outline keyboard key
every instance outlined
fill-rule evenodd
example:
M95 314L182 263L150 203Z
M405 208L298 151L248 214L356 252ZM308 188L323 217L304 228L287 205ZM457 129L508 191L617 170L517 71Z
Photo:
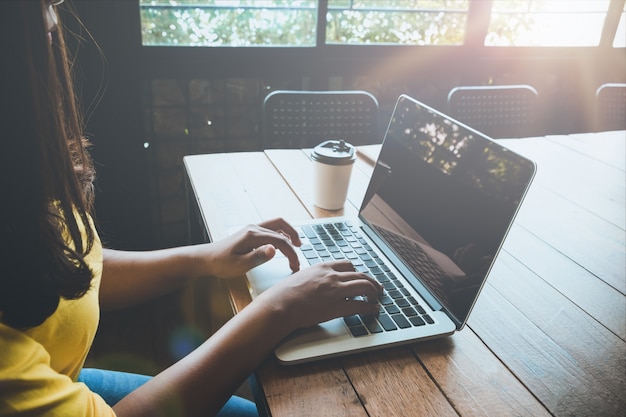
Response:
M410 317L409 320L413 326L421 326L425 325L424 319L423 321L422 318L418 316L414 316L416 317Z
M404 307L406 308L402 308L402 312L408 317L417 316L417 312L411 307Z
M370 267L376 266L375 261L371 258L369 254L365 253L367 254L359 254L360 257L364 262L369 263Z
M392 299L388 296L386 295L382 295L384 296L379 297L379 303L384 306L394 304Z
M391 317L398 326L399 327L403 329L405 328L409 328L412 326L409 322L403 315L399 314L396 314L391 316Z
M317 236L314 230L313 231L313 227L307 225L302 227L302 230L305 236L310 239L314 238Z
M323 244L319 243L314 245L313 244L313 249L319 252L320 251L325 250L325 246Z
M360 316L361 319L367 328L370 333L374 334L383 332L383 329L378 322L375 317L371 316Z
M400 309L395 305L390 305L385 307L386 312L390 314L396 314L400 313Z
M350 327L357 326L362 324L360 319L357 315L353 315L351 316L347 316L343 318L344 322Z
M369 256L365 255L361 255L360 257L363 261L366 266L371 269L372 268L377 267L377 265Z
M376 275L376 278L378 282L382 284L383 283L390 282L387 276L385 275Z
M389 297L390 297L395 300L404 298L403 297L402 295L399 291L395 290L393 290L388 292Z
M385 314L380 314L377 318L379 322L384 329L386 331L390 331L397 330L397 327L394 322L389 316Z
M402 298L400 299L396 299L395 301L398 306L402 308L405 308L410 306L409 302L406 299Z
M362 326L349 327L351 333L353 337L361 337L369 334L366 328L365 327L365 326L360 325Z
M317 253L316 252L311 250L312 251L303 251L303 255L308 259L313 259L318 257Z

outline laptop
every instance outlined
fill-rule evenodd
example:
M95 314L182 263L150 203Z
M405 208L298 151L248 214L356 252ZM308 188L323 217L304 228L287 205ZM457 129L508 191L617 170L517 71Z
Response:
M276 357L282 364L295 364L447 336L463 328L501 248L536 171L535 164L475 130L406 95L401 95L396 102L367 191L356 218L341 217L316 219L296 225L304 244L297 251L303 266L334 259L349 258L358 271L366 272L379 281L385 290L379 301L379 314L374 317L354 316L334 319L310 328L298 330L283 340L275 350ZM278 252L274 259L249 271L247 275L251 296L255 297L280 280L289 278L291 274L286 258Z

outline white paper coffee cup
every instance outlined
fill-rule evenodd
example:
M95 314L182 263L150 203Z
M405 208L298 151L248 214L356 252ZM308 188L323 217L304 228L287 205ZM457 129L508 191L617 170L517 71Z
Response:
M348 191L351 173L356 157L355 148L351 145L343 140L328 140L315 147L311 155L313 162L314 176L314 204L321 208L329 210L338 210L344 207Z

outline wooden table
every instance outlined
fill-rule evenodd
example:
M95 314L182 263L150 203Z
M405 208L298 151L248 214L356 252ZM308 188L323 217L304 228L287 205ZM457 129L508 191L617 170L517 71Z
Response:
M448 338L413 345L290 367L280 366L273 357L268 358L256 373L272 416L460 416L489 415L626 416L626 354L625 155L626 131L503 140L508 146L538 162L538 175L465 329ZM307 150L269 150L262 152L185 156L185 165L204 224L212 240L225 236L232 227L280 216L294 223L307 218L337 215L355 215L373 168L368 156L376 153L376 148L363 148L352 175L347 205L340 213L321 210L312 205L312 172ZM229 294L235 312L251 301L244 279L229 281Z

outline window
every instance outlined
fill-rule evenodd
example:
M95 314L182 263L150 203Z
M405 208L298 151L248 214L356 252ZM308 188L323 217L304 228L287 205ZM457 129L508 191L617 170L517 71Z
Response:
M317 0L140 0L140 10L143 45L158 46L230 46L234 47L251 46L314 46L316 38Z
M143 45L151 46L287 46L304 47L316 45L318 0L140 0L140 10ZM327 44L401 44L424 45L457 45L463 43L469 0L329 0L326 18L321 30L325 30Z
M326 27L326 43L331 44L398 44L421 45L459 45L463 42L469 4L469 0L395 0L329 0Z
M471 16L478 21L490 18L484 42L484 46L586 47L599 45L611 0L494 0L488 3L478 4L483 0L329 0L322 2L315 0L139 0L143 46L275 47L316 47L319 41L331 45L464 45L471 4L488 6L475 8L478 14ZM613 47L624 47L626 42L624 16L623 12ZM326 18L317 21L323 12Z
M559 46L563 47L582 46L599 46L602 30L609 6L610 0L506 0L493 1L490 23L485 41L485 46Z

